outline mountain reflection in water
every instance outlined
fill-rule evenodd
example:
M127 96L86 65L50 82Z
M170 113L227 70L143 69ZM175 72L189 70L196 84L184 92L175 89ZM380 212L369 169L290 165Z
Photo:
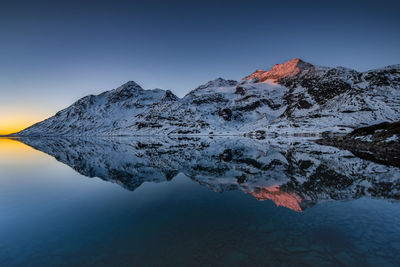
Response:
M236 137L212 138L191 138L187 137L173 138L164 137L106 138L50 138L23 138L19 141L48 154L85 176L96 177L118 184L127 189L133 191L145 182L165 182L182 173L199 184L217 192L232 190L240 190L251 195L260 201L270 199L277 205L299 212L323 200L349 200L364 196L394 200L400 198L400 172L396 168L381 165L355 157L350 152L319 145L305 139L287 140L282 139L256 140Z
M267 200L267 199L271 200L278 206L282 206L298 212L300 212L303 210L302 205L301 207L303 199L301 197L293 193L288 193L280 190L279 186L273 186L269 187L264 187L256 188L255 191L250 192L250 194L260 201Z

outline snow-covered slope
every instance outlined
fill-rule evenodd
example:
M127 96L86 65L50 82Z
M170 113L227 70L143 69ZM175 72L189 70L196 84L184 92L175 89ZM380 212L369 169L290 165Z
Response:
M239 81L227 80L218 78L198 87L180 99L171 92L159 89L145 90L134 82L129 82L116 89L97 95L84 97L47 120L36 124L16 134L20 136L103 135L190 134L242 134L257 131L284 133L302 133L330 131L337 132L348 132L352 128L380 122L400 120L400 64L361 73L354 70L341 67L332 68L316 66L298 59L294 59L285 63L275 65L268 71L259 70Z
M38 123L20 132L21 135L89 135L110 134L115 133L122 129L133 134L142 127L149 126L157 127L159 125L152 125L144 120L141 125L135 118L149 110L154 106L161 106L179 100L172 92L159 89L149 90L142 89L139 85L132 81L130 81L113 90L108 91L97 95L89 95L79 100L67 108L58 112L55 116Z

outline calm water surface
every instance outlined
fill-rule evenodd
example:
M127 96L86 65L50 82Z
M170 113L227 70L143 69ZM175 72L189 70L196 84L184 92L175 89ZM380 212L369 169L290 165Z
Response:
M356 158L349 152L316 145L308 142L262 141L235 138L158 140L121 138L112 140L52 139L0 140L0 266L110 265L114 266L183 265L240 266L244 265L381 266L400 266L400 206L399 200L400 180L399 169L380 165Z

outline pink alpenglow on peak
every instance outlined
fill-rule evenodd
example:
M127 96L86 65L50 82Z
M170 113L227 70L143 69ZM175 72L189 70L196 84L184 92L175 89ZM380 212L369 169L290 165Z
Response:
M255 79L259 82L266 82L275 83L279 82L279 80L283 78L292 77L296 75L302 71L307 70L314 67L312 64L305 62L299 58L296 58L281 64L276 64L268 71L261 70L257 70L248 76L245 77L241 80L250 80Z

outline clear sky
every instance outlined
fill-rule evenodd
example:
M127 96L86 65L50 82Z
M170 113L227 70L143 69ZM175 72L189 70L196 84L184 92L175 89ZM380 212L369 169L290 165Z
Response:
M257 69L269 69L272 65L297 57L318 65L350 67L361 71L387 65L400 63L400 1L289 1L285 0L265 1L151 1L84 1L0 0L0 134L16 131L51 115L87 94L96 94L116 87L129 80L134 80L146 89L157 88L169 89L181 97L197 86L217 77L239 79Z

